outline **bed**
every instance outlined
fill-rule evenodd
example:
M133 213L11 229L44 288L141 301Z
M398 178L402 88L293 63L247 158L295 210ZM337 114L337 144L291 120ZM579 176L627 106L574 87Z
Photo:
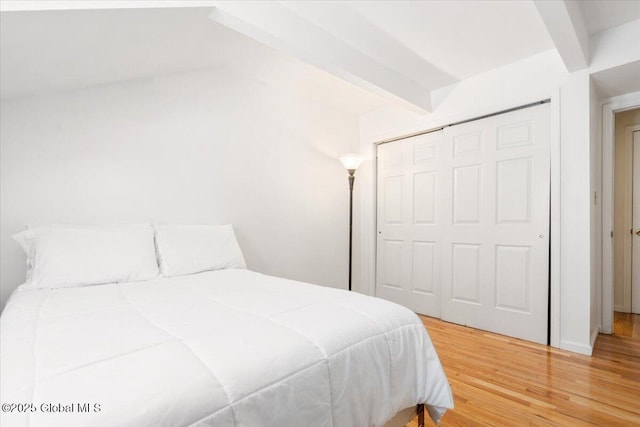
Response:
M400 426L403 418L415 414L417 404L423 404L435 422L453 405L451 392L433 345L420 319L412 312L393 303L355 293L268 276L245 269L235 268L147 280L67 288L20 290L13 293L0 319L0 395L3 403L0 424L6 426L382 426L391 421Z

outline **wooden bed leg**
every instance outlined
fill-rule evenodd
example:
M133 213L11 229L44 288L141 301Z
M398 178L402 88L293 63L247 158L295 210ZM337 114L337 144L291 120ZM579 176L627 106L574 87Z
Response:
M417 405L418 423L418 427L423 427L425 426L424 421L424 404L419 404Z

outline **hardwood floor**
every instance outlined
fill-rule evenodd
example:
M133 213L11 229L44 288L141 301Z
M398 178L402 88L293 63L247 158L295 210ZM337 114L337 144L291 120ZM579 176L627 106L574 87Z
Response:
M640 338L640 315L628 313L614 312L614 328L613 326L614 334L617 335L627 337Z
M440 426L640 426L640 339L616 335L599 335L592 358L520 340L448 323L435 319L423 317L452 387L456 409L446 412ZM413 420L408 426L417 427L417 421ZM427 425L434 425L429 419Z

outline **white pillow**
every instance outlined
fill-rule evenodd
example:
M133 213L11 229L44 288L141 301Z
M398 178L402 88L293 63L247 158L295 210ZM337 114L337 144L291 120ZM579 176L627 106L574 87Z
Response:
M14 240L18 243L25 253L27 257L26 262L27 269L26 274L26 282L30 281L32 274L34 259L35 255L34 250L34 246L33 242L34 234L33 230L28 228L24 230L11 236Z
M214 226L208 225L156 225L156 244L161 273L166 277L185 275L206 271L229 268L246 268L245 261L231 225Z
M26 252L30 269L27 274L27 281L22 288L35 289L72 287L110 283L149 280L159 275L155 252L153 228L148 225L100 226L71 226L59 225L38 227L13 235Z

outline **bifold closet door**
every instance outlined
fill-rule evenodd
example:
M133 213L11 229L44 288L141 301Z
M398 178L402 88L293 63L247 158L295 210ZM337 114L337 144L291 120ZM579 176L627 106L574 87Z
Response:
M378 223L376 292L378 296L400 303L418 312L452 322L541 343L547 343L548 278L549 268L549 203L550 191L549 104L544 104L446 128L442 131L385 144L378 148Z

